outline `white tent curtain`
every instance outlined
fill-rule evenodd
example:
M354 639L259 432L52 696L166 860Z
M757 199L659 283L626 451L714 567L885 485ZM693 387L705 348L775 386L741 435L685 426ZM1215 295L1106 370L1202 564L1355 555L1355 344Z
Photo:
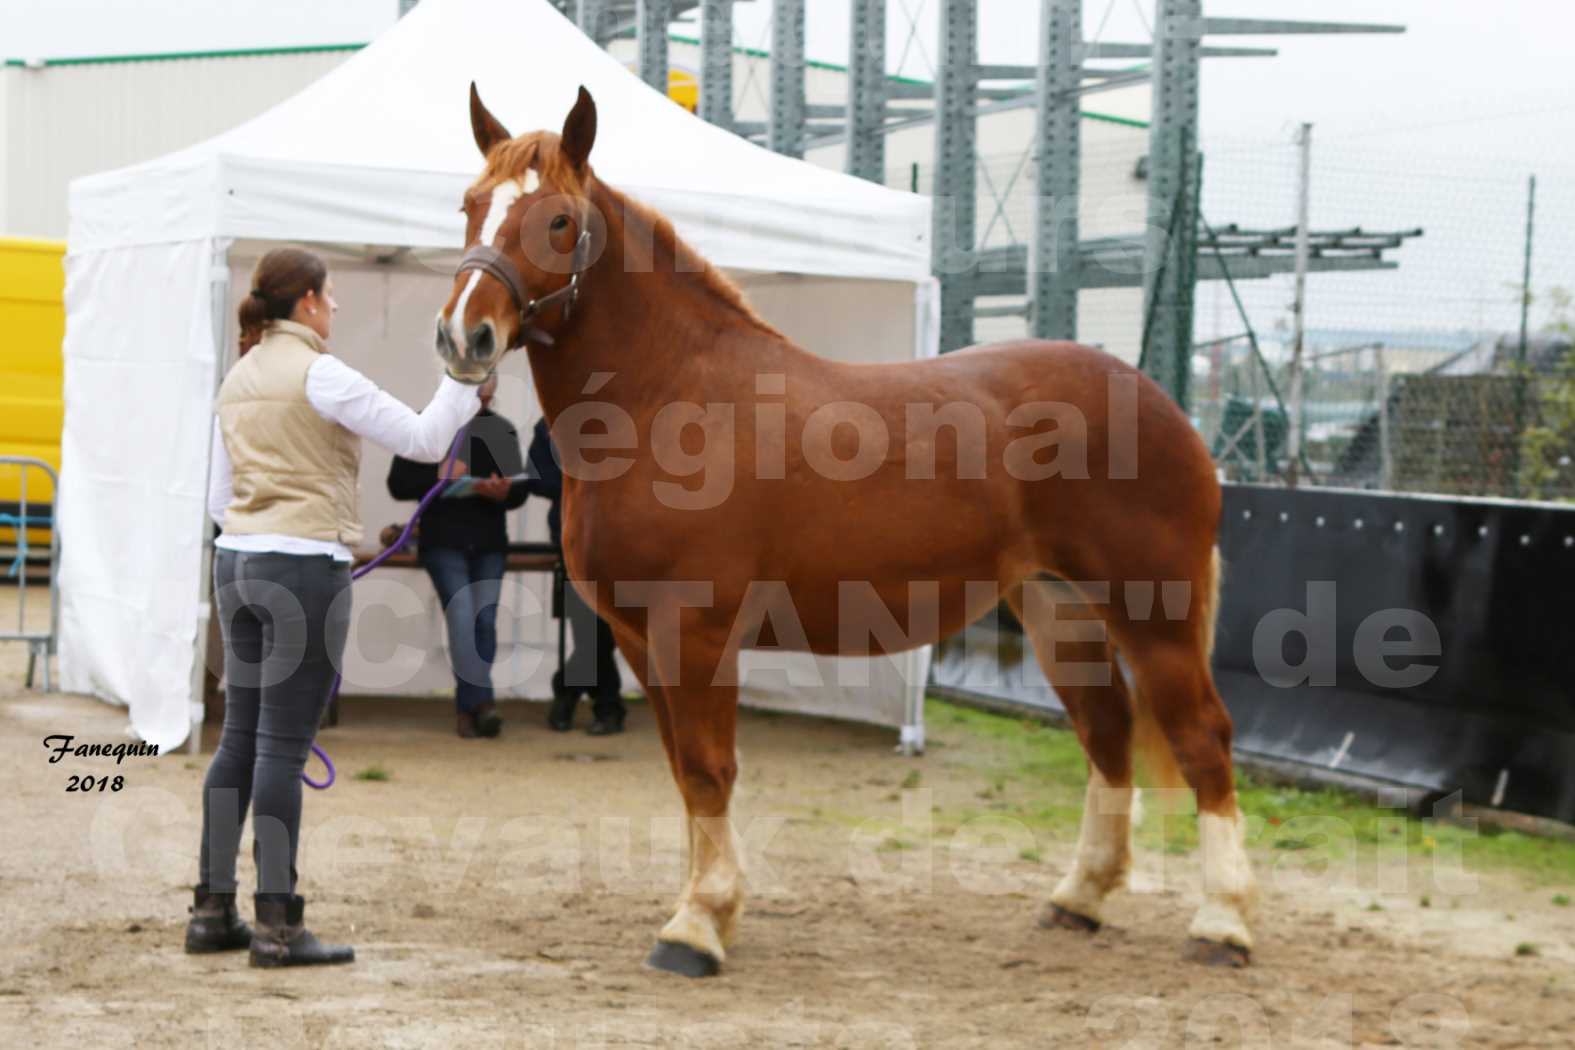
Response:
M66 331L61 480L56 517L61 535L61 673L63 688L127 705L136 736L169 750L185 740L191 719L193 658L198 620L209 433L217 347L211 288L225 276L222 240L196 239L67 256L65 301L70 322Z

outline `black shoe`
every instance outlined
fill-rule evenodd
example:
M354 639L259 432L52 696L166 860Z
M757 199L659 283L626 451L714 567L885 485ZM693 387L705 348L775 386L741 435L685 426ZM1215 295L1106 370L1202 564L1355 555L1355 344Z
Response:
M550 729L557 732L566 732L572 729L575 711L581 691L565 687L562 669L553 673L551 685L553 693L553 700L548 713L547 722Z
M253 937L251 928L238 917L235 893L221 894L209 892L204 884L195 888L193 905L189 910L191 917L186 928L185 951L190 954L203 954L243 949L249 947Z
M477 707L473 713L476 731L479 736L490 738L497 737L501 731L502 721L494 704L490 702L486 702Z
M276 967L349 963L354 961L354 948L347 946L324 944L304 927L304 899L296 895L259 895L255 897L256 928L250 946L250 964L254 967L272 968Z
M587 730L588 735L597 736L614 735L623 732L626 712L620 704L617 708L605 708L595 713L593 723Z

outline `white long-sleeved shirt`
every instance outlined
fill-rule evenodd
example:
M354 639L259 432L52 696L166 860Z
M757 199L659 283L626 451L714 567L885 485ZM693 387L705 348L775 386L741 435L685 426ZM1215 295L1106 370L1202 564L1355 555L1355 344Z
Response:
M358 371L329 354L323 354L308 368L305 391L309 403L322 417L405 458L436 463L446 453L455 435L481 408L476 389L444 375L427 407L418 413L384 391ZM217 547L234 551L329 555L342 562L352 561L351 551L343 543L277 534L225 534L216 541ZM233 471L217 416L212 427L212 453L208 499L209 516L220 526L233 496Z

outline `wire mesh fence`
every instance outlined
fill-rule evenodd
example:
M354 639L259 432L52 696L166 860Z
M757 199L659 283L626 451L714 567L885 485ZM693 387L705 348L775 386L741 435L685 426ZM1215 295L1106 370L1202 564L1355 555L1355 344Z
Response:
M1274 483L1290 476L1293 446L1299 483L1403 492L1575 501L1575 356L1570 349L1575 246L1563 233L1575 227L1575 171L1537 171L1534 217L1528 224L1529 174L1457 157L1434 159L1315 137L1310 182L1310 226L1324 245L1360 245L1376 231L1423 231L1372 254L1316 248L1306 283L1300 401L1293 407L1294 283L1288 271L1263 276L1264 266L1201 266L1195 302L1190 413L1227 479ZM1229 228L1285 231L1295 225L1298 183L1296 146L1285 142L1211 142L1204 163L1202 218L1216 243ZM1146 129L1086 123L1079 216L1085 253L1092 242L1138 238L1144 230ZM1031 155L1026 148L978 157L975 237L982 259L999 259L1010 249L1026 255L1035 206ZM1135 364L1142 339L1142 289L1136 286L1085 288L1079 295L1078 339ZM974 328L978 342L1020 337L1029 330L1025 295L981 296ZM900 164L888 170L888 185L923 193L933 189L929 164Z
M1571 287L1575 287L1575 250L1560 232L1575 222L1575 173L1541 171L1533 192L1528 176L1452 158L1446 163L1369 148L1315 143L1310 188L1312 230L1422 227L1423 235L1391 253L1396 267L1333 273L1311 272L1307 278L1300 398L1293 406L1294 290L1290 276L1199 285L1192 413L1227 478L1275 482L1295 472L1301 483L1403 492L1563 501L1575 501L1575 358L1571 352ZM1294 222L1297 180L1294 148L1288 144L1218 146L1207 156L1203 208L1206 220L1283 225Z

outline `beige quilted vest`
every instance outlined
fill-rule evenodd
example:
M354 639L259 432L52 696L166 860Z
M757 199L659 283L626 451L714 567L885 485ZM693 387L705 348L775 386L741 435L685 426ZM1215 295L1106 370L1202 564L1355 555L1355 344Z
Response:
M309 402L305 390L308 368L327 348L319 336L306 326L282 320L271 323L263 339L233 366L220 388L217 407L222 434L233 468L233 497L225 513L224 532L240 535L264 533L339 542L352 547L362 539L357 496L360 438L346 428L324 419Z

